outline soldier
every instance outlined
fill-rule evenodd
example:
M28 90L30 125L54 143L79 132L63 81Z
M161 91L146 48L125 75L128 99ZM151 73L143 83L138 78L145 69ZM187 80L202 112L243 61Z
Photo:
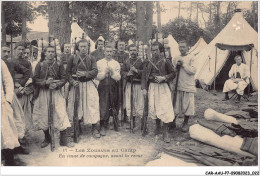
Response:
M193 60L192 56L188 55L188 48L187 43L186 41L182 41L180 42L179 43L179 48L181 55L174 58L173 59L173 65L177 67L178 66L180 67L178 84L177 89L176 100L174 110L176 116L179 116L184 114L184 121L181 127L181 129L184 133L188 131L188 123L189 117L195 115L194 95L196 91L195 82L194 76L196 72L196 69L193 64ZM173 127L177 126L176 125L174 119Z
M73 121L74 112L75 94L76 88L79 88L79 96L77 112L78 116L78 119L84 122L84 124L92 124L92 133L94 138L100 138L100 134L97 128L97 123L100 121L99 102L98 92L95 84L92 80L97 76L98 72L96 62L93 57L89 55L89 43L85 38L77 42L77 46L79 50L79 54L74 55L70 57L67 68L67 73L69 77L69 81L72 87L69 93L68 110L69 117L71 122Z
M66 70L69 59L71 56L71 47L70 43L64 43L61 48L61 52L62 52L60 59L61 59L61 63L63 64L65 70ZM62 94L64 97L66 101L66 105L67 104L69 91L69 82L67 82L62 88L61 90Z
M15 153L14 148L19 147L20 145L18 140L19 136L19 132L16 127L16 122L14 117L12 116L14 115L12 105L14 90L14 84L10 73L4 61L2 59L1 64L1 75L2 79L1 90L1 109L2 107L1 116L1 142L2 156L4 157L5 161L5 166L14 166L18 164L16 162L15 164L14 155ZM3 46L2 49L3 50ZM3 55L3 51L2 52Z
M94 57L96 61L98 61L104 58L105 58L104 49L104 44L105 44L104 40L102 36L100 36L97 40L95 44L95 48L96 50L91 53L91 57L92 56Z
M125 52L125 45L126 45L124 41L122 40L118 40L115 47L117 50L114 54L113 58L118 62L119 62L121 68L123 67L123 63L129 58L129 54ZM123 112L124 116L125 117L121 117L121 119L124 118L123 121L127 122L127 119L126 112L124 104L125 104L124 99L125 101L123 89L124 80L120 80L119 83L118 90L119 96L118 94L118 99L117 108L118 112L123 109L124 113ZM122 77L122 74L121 75Z
M130 45L129 46L129 50L130 58L127 59L124 63L122 69L122 73L123 77L127 82L125 87L124 85L125 92L127 117L130 117L131 107L131 96L133 96L133 123L133 127L134 129L136 125L135 120L136 122L136 117L142 117L143 113L143 108L144 103L143 98L141 87L141 78L143 67L142 59L137 57L137 49L136 45L132 44ZM133 78L133 95L131 95L131 78Z
M32 76L32 67L30 61L30 49L28 48L24 48L23 43L16 45L16 54L15 61L20 65L29 70L30 77L31 78L27 79L27 75L19 73L20 72L15 72L15 91L21 105L23 109L25 120L25 125L26 129L25 134L25 143L28 138L28 133L32 128L32 102L33 95ZM23 86L20 85L20 80L23 80L21 79L27 80L25 85ZM21 51L24 49L24 52Z
M117 61L112 58L113 52L113 47L110 45L106 45L105 48L105 58L100 60L97 62L98 74L96 79L100 81L98 87L99 98L100 110L100 133L103 137L104 136L106 135L105 126L106 121L108 121L110 116L110 111L112 111L114 122L114 127L117 132L118 130L118 119L116 109L116 104L118 100L118 82L121 78L120 71L120 65Z
M141 85L144 96L146 96L148 89L149 110L148 114L151 118L156 120L156 127L155 134L159 133L161 127L160 125L160 121L164 122L163 123L163 138L166 143L170 142L168 131L168 123L172 122L174 118L173 105L172 107L171 93L169 87L167 83L172 79L173 79L175 75L175 71L173 66L169 60L164 58L165 57L160 57L161 53L163 52L163 48L162 44L158 42L154 42L152 45L152 59L147 61L144 68L142 75L142 85Z
M10 48L7 46L2 46L1 51L2 56L2 60L4 61L7 66L10 73L12 77L13 85L14 85L15 75L15 73L19 73L24 75L24 78L19 80L18 82L21 86L25 86L27 80L29 79L30 75L30 71L26 68L21 65L18 64L15 59L13 59L9 58L10 52ZM17 97L15 93L13 95L12 101L13 115L13 119L14 117L16 123L15 124L18 133L19 141L19 142L24 144L23 141L25 140L23 140L25 133L25 119L23 110ZM23 154L29 154L29 152L25 145L15 148L15 152ZM13 86L13 91L14 89L14 87ZM20 42L19 45L21 44Z
M38 63L35 70L35 74L33 78L34 83L37 89L38 94L35 101L34 105L33 114L33 124L36 129L44 131L45 137L44 141L41 144L41 148L47 147L51 141L51 137L49 132L48 115L48 111L50 107L50 103L49 101L51 95L52 97L54 108L53 109L54 127L60 131L60 145L63 146L72 147L75 145L71 141L66 135L66 129L71 127L67 113L65 100L61 94L60 90L65 84L67 80L66 75L66 71L65 73L64 67L60 61L55 61L55 48L49 45L45 50L45 56L46 56L44 61Z

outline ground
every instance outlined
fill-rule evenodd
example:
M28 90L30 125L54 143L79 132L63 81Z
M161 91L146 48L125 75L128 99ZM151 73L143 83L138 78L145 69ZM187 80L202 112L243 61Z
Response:
M51 152L50 147L40 148L40 143L43 141L44 135L42 131L30 132L29 149L31 154L27 155L20 155L16 156L29 166L98 166L144 166L150 161L155 159L158 154L163 151L163 147L175 144L179 142L190 140L189 133L183 133L176 129L171 135L171 143L167 144L162 141L162 135L154 136L153 131L155 127L155 122L148 118L148 125L149 133L146 137L142 137L140 127L140 120L136 121L138 125L132 135L125 127L120 127L120 132L116 132L112 129L112 125L106 136L99 139L94 139L90 133L91 131L90 126L84 126L83 130L84 132L80 142L76 144L74 148L60 147L59 144L58 132L56 135L54 152ZM236 104L234 100L223 102L222 100L224 95L220 92L216 92L213 94L201 89L198 89L195 97L196 107L196 115L189 122L190 125L196 123L196 120L203 118L204 111L208 108L211 108L219 112L224 113L233 110L239 110L245 102L244 98L240 104ZM257 102L257 95L255 95L250 97L250 101ZM177 125L181 124L183 120L182 118L177 118Z

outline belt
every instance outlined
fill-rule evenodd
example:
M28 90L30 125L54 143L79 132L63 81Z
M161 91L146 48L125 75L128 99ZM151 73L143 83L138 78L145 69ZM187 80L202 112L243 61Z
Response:
M141 79L133 79L133 83L141 83ZM129 79L127 79L127 82L131 83L131 80Z
M91 78L81 77L76 78L78 77L74 77L72 76L73 79L80 82L87 82L93 80Z
M156 79L149 79L148 82L153 83L159 84L164 83L168 83L165 81L159 83L154 80Z

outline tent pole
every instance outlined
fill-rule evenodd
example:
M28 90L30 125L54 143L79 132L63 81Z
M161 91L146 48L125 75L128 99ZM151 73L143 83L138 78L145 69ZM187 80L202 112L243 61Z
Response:
M216 46L216 50L215 61L215 65L214 78L214 92L216 89L216 71L217 57L217 48Z
M250 89L251 83L250 78L252 81L251 74L252 65L252 61L253 47L251 50L250 66L250 76L249 81L248 94L248 98L250 95Z

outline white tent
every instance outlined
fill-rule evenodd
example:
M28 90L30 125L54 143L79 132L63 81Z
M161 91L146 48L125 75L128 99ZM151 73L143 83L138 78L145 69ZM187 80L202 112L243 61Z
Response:
M76 42L80 40L82 38L82 34L84 34L85 38L86 39L90 41L90 46L91 44L90 51L91 52L95 50L95 42L93 42L90 38L83 30L76 22L73 22L71 25L71 42L74 43L75 43L75 39L76 37Z
M195 56L208 45L207 44L205 41L202 37L200 37L196 44L192 47L190 48L189 53Z
M169 42L169 46L171 50L171 54L172 58L175 58L176 56L180 56L180 53L178 44L171 34L167 37L167 38Z
M250 81L254 90L258 90L258 60L257 56L258 40L258 36L257 32L253 29L243 17L241 12L236 12L233 17L230 21L218 35L194 58L194 63L197 68L197 71L195 77L203 85L211 85L224 66L232 52L230 51L241 51L242 56L245 64L249 66L251 75Z

